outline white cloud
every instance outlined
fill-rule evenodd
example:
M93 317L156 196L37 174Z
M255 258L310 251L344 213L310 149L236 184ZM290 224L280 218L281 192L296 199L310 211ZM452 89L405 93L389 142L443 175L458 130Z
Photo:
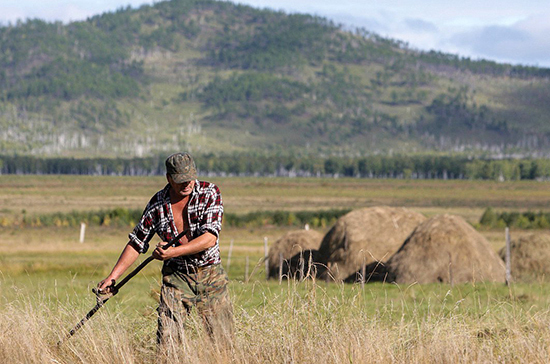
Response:
M337 22L337 23L341 23L349 28L359 27L360 28L364 28L372 32L380 33L387 32L389 29L386 23L374 17L362 17L343 13L339 13L329 17Z
M403 22L407 28L408 28L412 31L417 32L424 32L433 33L438 31L438 27L434 24L430 22L420 19L414 18L408 18L403 21Z
M434 49L477 58L482 57L506 62L550 66L550 43L547 39L550 32L550 2L546 0L530 0L526 2L519 2L515 0L463 0L459 2L451 2L444 0L425 0L421 1L405 0L382 1L364 0L233 0L231 1L262 8L268 7L272 9L313 14L327 17L350 27L363 27L378 34L407 42L413 47L424 50ZM81 19L130 4L134 7L155 2L156 0L52 0L45 1L27 0L0 0L0 23L36 17L50 21L59 20L66 22Z
M129 5L136 7L148 3L152 3L152 1L136 0L98 0L94 1L74 0L49 0L45 1L25 0L2 0L0 3L0 24L6 24L9 22L14 23L18 20L24 20L30 18L37 18L49 21L54 21L58 20L66 23L72 21L85 19L88 17L117 9Z
M449 42L470 55L492 59L497 59L505 61L530 65L550 66L550 40L547 36L550 32L550 27L546 22L538 21L538 16L533 18L524 20L510 26L501 26L491 25L470 30L466 32L457 33L450 37Z
M547 36L550 29L550 21L549 23L550 15L550 11L547 12L529 16L523 20L519 21L515 24L514 24L517 28L526 30L527 31L540 34L545 33Z
M412 11L407 15L401 9L398 13L393 9L385 11L381 10L373 11L364 17L357 15L347 18L353 25L362 26L381 35L408 42L412 48L423 50L433 49L469 57L476 59L483 58L516 64L536 65L550 67L550 38L546 35L550 33L550 26L548 21L550 14L537 9L538 15L528 15L527 9L532 12L536 10L526 8L521 11L514 12L507 8L502 11L495 7L491 8L484 2L486 7L477 8L477 11L469 10L464 6L459 9L450 7L438 13L437 5L433 11L420 15L416 11ZM338 21L346 21L345 17L339 14ZM425 11L426 4L420 7ZM399 3L404 1L395 0Z

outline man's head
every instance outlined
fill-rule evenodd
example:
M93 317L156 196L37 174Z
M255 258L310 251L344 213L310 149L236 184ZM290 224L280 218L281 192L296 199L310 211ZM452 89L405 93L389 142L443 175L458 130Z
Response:
M167 158L165 163L167 176L169 176L174 182L179 184L187 182L196 180L197 176L196 166L193 159L189 153L184 152L182 153L176 153L171 155Z

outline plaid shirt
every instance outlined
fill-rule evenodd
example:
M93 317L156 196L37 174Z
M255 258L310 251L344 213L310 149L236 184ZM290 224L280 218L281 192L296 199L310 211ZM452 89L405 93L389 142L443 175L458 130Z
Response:
M176 257L166 261L163 263L179 271L187 266L201 267L221 262L219 247L219 234L222 226L223 206L221 195L217 186L208 182L196 181L187 206L189 229L187 236L190 241L207 232L216 235L216 244L212 247L193 255ZM168 184L165 188L156 193L151 199L145 209L139 222L129 236L129 243L141 253L147 252L151 240L155 233L166 243L178 235L177 229L174 222L169 193L170 185Z

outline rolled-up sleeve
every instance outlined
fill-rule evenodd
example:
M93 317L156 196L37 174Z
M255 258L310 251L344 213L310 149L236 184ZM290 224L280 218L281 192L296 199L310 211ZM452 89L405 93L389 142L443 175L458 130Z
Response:
M149 247L149 242L152 238L155 233L154 224L152 216L152 212L148 205L148 207L145 210L140 220L133 230L129 235L129 240L128 244L132 245L139 253L146 253Z
M199 228L200 233L202 234L206 232L209 232L213 234L218 238L222 227L223 209L223 204L221 194L217 186L213 185L208 194L206 199L206 203L201 218L201 222Z

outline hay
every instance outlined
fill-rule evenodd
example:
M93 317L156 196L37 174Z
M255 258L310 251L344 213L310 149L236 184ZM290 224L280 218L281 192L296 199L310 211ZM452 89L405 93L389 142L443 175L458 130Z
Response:
M338 281L345 280L358 271L365 265L378 261L384 262L397 251L405 239L414 229L420 223L426 219L422 214L403 208L381 207L373 207L353 211L341 217L323 239L319 250L320 262L327 267L328 271L320 271L320 276L325 279L333 278Z
M270 248L268 254L269 276L279 278L281 254L283 261L283 275L294 277L300 268L301 263L306 272L308 269L308 264L309 260L315 261L317 257L317 251L323 237L322 233L312 230L300 230L288 232L275 242ZM300 274L305 275L303 270ZM299 262L302 259L304 263Z
M503 261L491 248L487 240L462 218L450 215L440 215L432 218L419 225L395 255L390 258L385 266L388 281L394 281L398 283L429 283L436 282L455 283L483 281L505 282L505 269Z
M517 281L528 282L538 280L546 280L550 278L550 233L533 233L511 241L511 270L512 280ZM505 259L505 247L499 251L500 258Z

